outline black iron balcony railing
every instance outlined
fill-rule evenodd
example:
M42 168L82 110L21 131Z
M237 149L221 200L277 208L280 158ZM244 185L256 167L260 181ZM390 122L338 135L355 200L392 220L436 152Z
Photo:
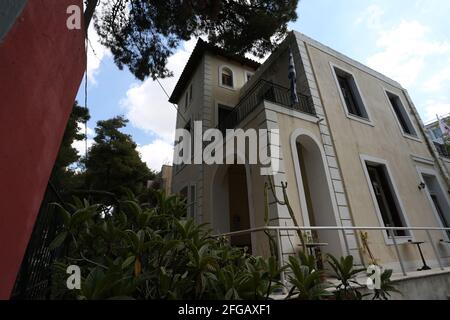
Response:
M450 159L450 154L448 150L446 145L445 144L441 144L436 142L434 142L434 144L437 150L439 155L443 157L448 158Z
M218 123L218 129L225 134L225 129L233 129L253 111L257 108L260 103L265 100L278 104L291 109L312 115L315 115L315 111L311 96L302 95L298 93L298 103L292 105L289 89L265 80L261 79L248 91L227 117Z

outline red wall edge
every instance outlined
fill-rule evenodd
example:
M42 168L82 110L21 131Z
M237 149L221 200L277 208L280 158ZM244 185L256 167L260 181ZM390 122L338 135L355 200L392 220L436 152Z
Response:
M69 16L66 12L69 5L77 4L82 9L82 0L29 0L25 8L0 46L0 230L0 300L9 298L24 255L60 144L75 97L85 69L84 30L67 30L66 21Z

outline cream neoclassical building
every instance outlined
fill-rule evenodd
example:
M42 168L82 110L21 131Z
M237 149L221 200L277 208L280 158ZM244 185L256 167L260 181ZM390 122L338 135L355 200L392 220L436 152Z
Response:
M281 171L273 177L276 193L282 198L281 182L287 182L289 200L300 226L417 227L448 227L450 220L449 176L445 166L426 134L423 124L407 92L400 84L373 70L297 32L292 32L271 56L261 65L252 60L229 54L200 40L194 50L169 100L178 105L177 127L193 131L194 121L202 121L204 131L210 128L279 129L279 146L269 145L268 150L277 151ZM209 223L217 234L264 226L264 185L268 177L261 175L261 165L252 164L214 165L174 165L172 190L186 196L190 205L188 213L200 223ZM368 241L371 254L382 265L400 270L398 255L402 257L404 270L411 271L423 265L416 245L407 241L425 241L421 246L427 266L449 266L450 258L449 234L442 230L430 230L431 242L426 230L397 230L394 235L384 230L368 230ZM314 232L314 242L326 243L320 249L338 256L350 253L360 262L367 264L369 256L357 230L319 230ZM266 254L268 250L267 238L261 231L233 238L236 245L248 245L253 253ZM293 223L286 207L274 202L271 195L269 211L272 226L289 226ZM288 74L289 52L293 53L296 71L299 103L291 105ZM299 249L295 233L284 231L281 238L283 255ZM399 252L395 250L394 239Z

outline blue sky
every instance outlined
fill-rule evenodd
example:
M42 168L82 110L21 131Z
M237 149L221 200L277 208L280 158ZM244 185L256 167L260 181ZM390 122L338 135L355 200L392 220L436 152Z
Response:
M289 29L299 31L363 63L401 83L409 92L424 122L434 120L436 114L444 115L450 113L450 14L450 0L393 0L375 1L353 0L301 0L297 10L299 18L296 22L289 25ZM159 170L162 164L170 162L172 157L170 143L173 139L173 135L176 113L157 83L149 79L143 82L138 81L126 70L120 71L115 65L109 52L99 45L95 33L90 31L92 47L88 56L88 103L92 119L88 123L90 144L96 121L110 118L116 115L125 115L130 121L124 131L130 134L137 143L142 157L152 169ZM181 47L169 60L169 68L176 74L173 78L161 80L162 84L170 94L195 44L193 39ZM82 106L84 103L84 83L82 83L77 98ZM81 153L83 144L79 142L77 146Z

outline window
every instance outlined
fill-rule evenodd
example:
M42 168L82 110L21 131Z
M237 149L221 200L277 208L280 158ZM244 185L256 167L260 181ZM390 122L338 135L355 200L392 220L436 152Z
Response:
M333 68L340 91L343 102L347 110L348 114L361 118L368 119L368 114L366 110L361 96L354 78L351 74L335 67Z
M384 225L392 227L406 227L406 223L402 211L399 199L394 189L394 186L389 176L388 170L386 164L365 160L364 162L367 175L369 182L372 195L378 212ZM404 230L396 230L393 232L396 237L403 237L410 236L409 232ZM386 232L387 237L392 237L392 231Z
M402 103L400 97L390 92L386 92L387 96L396 116L397 119L402 129L405 134L417 136L414 128L409 117L405 108Z
M248 82L251 78L253 75L253 73L246 71L245 72L245 81Z
M194 218L195 216L196 198L196 189L195 185L191 185L190 188L190 195L189 212L189 216L190 218Z
M187 203L188 195L188 187L183 187L179 193L179 195L181 199L181 200L185 200ZM186 217L187 215L187 211L185 216L184 214L183 217Z
M441 129L438 127L439 128L434 128L429 130L431 131L434 138L435 139L441 139L443 136Z
M234 87L233 78L233 73L231 69L227 67L223 67L222 69L221 67L220 78L221 82L220 83L221 85L226 86L232 88Z
M231 113L233 108L222 104L218 104L218 124L222 124L226 125L224 122L228 117ZM233 129L228 127L224 129ZM228 120L227 122L229 122Z
M422 172L421 175L425 183L427 188L426 188L431 201L430 201L440 222L442 227L446 228L450 228L450 206L446 198L445 192L442 189L435 175L430 173ZM450 231L446 231L449 238L450 236ZM423 169L424 171L427 169Z
M191 147L190 145L191 151L190 149L191 153L191 158L193 158L194 150L194 142L195 138L194 140L193 135L191 124L191 121L188 121L184 128L186 130L190 133L191 137Z

